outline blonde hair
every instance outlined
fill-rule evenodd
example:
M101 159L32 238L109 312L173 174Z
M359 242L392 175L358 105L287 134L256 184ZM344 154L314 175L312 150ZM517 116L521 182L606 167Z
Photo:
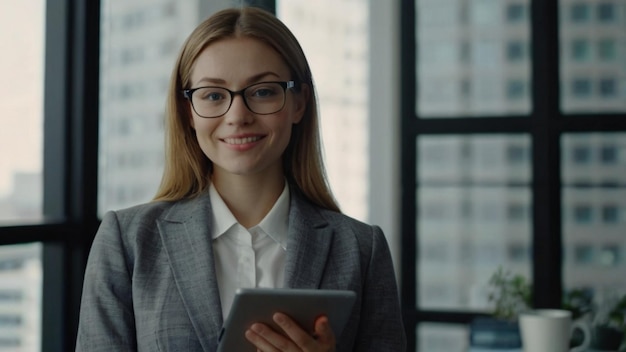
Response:
M289 67L293 79L296 83L296 92L300 94L307 91L299 88L304 84L310 87L306 110L300 123L293 125L291 139L283 155L283 167L286 179L295 190L317 205L331 210L340 211L329 187L322 158L316 95L308 62L296 38L286 26L272 14L254 7L244 7L223 10L213 15L200 24L188 37L182 48L171 76L166 104L166 143L165 168L160 186L154 199L171 201L194 197L205 191L210 184L210 175L212 171L212 163L201 150L191 125L190 106L180 91L189 87L191 70L198 55L210 44L225 38L240 37L251 37L266 43L279 53Z

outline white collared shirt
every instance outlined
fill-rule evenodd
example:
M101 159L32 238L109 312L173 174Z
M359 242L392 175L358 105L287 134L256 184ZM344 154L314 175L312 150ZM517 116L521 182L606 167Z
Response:
M288 219L290 196L287 183L277 201L269 212L258 225L248 229L239 224L213 185L211 184L209 192L213 214L212 241L218 287L221 301L223 318L227 317L233 302L235 292L237 288L251 288L256 287L275 288L284 287L284 268L287 245Z

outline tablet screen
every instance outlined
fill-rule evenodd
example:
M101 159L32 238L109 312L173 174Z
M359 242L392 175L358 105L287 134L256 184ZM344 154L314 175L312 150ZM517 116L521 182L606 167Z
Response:
M258 322L266 324L279 332L283 331L272 321L273 313L280 312L287 314L304 329L313 332L315 319L322 315L327 315L332 330L336 337L340 335L350 316L357 295L353 291L339 290L293 289L273 289L257 288L255 289L238 289L235 296L231 310L227 318L222 331L218 347L218 352L230 352L234 351L243 352L255 352L256 348L251 343L245 339L245 331L254 323Z

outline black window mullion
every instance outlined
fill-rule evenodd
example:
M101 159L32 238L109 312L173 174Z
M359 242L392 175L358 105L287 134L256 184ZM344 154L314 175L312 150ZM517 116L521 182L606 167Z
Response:
M98 159L99 70L100 22L100 0L91 0L89 1L77 1L74 11L71 46L71 72L72 78L70 90L71 113L70 120L70 139L72 143L70 165L70 217L80 222L97 222Z
M536 307L560 307L562 289L561 216L560 159L560 129L562 117L560 113L559 50L559 34L558 1L540 1L536 0L531 2L532 26L532 77L533 87L532 91L533 105L532 125L533 185L532 189L533 227L532 235L533 261L533 302Z
M407 339L407 351L416 351L416 326L418 322L417 309L417 229L415 215L417 210L416 199L416 135L415 101L416 93L416 29L415 0L403 0L400 7L400 11L401 59L401 100L400 117L401 125L401 185L400 190L401 200L401 267L401 299L403 311L403 317Z
M567 116L562 118L557 121L559 125L558 127L561 132L591 132L589 131L601 132L626 131L626 114L622 113L623 114L601 114L591 115L580 114L572 115L568 114Z
M45 352L62 351L67 350L66 337L69 333L68 324L71 320L70 311L66 309L68 300L67 280L66 271L66 260L63 255L72 226L68 216L69 202L69 171L70 133L69 112L70 96L68 88L70 84L69 63L70 24L72 11L68 0L47 0L45 14L46 24L45 37L43 143L43 214L46 219L55 222L53 225L44 223L34 227L8 230L25 239L43 242L42 254L43 280L41 323L41 350Z
M68 179L68 202L67 213L69 222L75 225L75 230L67 234L65 245L61 251L65 267L67 287L65 294L65 312L67 316L65 338L66 350L73 350L76 337L84 271L89 249L99 223L97 212L98 178L99 79L100 45L100 0L72 1L69 7L71 14L70 18L69 73L71 79L66 91L69 102L68 131L70 146L67 165Z
M276 14L276 0L244 0L245 4L248 6L253 6L261 8L265 10L274 14Z
M478 134L501 133L528 133L531 127L531 123L528 116L514 117L491 117L453 118L441 118L435 119L413 118L413 122L408 122L406 127L415 135L422 134Z
M69 143L67 143L69 136L67 115L69 96L64 88L69 85L67 72L68 66L68 39L69 27L65 25L58 25L68 23L69 14L66 0L48 0L46 8L45 55L44 103L43 152L43 211L44 217L63 221L67 214L67 184L68 180L67 169Z

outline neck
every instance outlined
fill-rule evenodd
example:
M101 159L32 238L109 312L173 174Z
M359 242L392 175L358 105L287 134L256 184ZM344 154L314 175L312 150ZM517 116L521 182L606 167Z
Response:
M224 201L239 223L246 228L250 228L258 224L267 214L271 209L281 194L285 184L285 180L283 176L278 177L274 176L264 178L229 175L225 177L220 177L219 174L214 174L212 180L216 189Z

